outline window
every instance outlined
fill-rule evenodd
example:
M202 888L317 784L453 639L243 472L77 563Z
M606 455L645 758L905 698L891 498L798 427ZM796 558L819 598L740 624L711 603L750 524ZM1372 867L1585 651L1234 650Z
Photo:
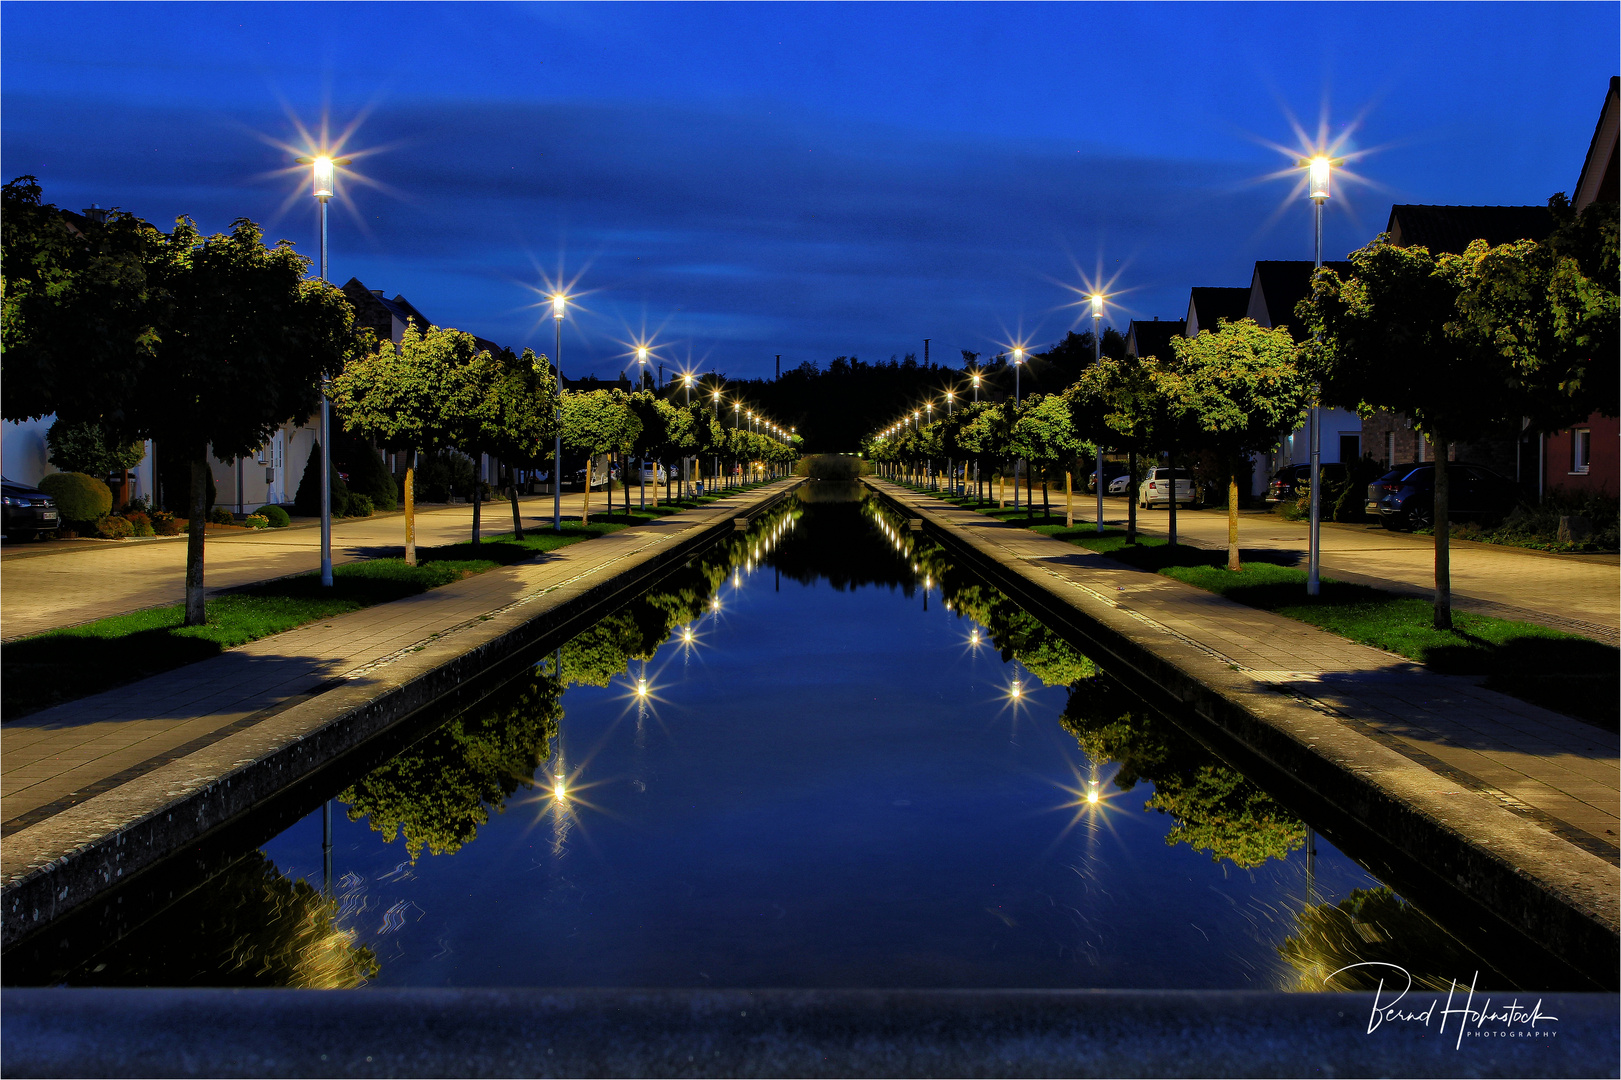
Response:
M1572 430L1571 450L1572 454L1570 473L1574 475L1585 475L1589 472L1590 450L1590 439L1591 433L1589 428L1577 428Z

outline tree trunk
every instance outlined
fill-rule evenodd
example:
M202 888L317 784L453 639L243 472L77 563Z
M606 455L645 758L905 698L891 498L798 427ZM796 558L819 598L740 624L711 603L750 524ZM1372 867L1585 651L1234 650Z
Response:
M1066 484L1066 528L1073 528L1074 522L1073 499L1073 480L1076 470L1071 468L1066 468L1065 476Z
M513 530L515 539L519 541L525 539L521 521L516 475L514 470L509 487L510 500L513 522Z
M1168 546L1177 546L1177 503L1176 498L1178 489L1177 484L1174 449L1168 454L1170 481L1168 508Z
M1044 465L1043 472L1043 515L1044 521L1050 522L1051 517L1050 506L1050 494L1049 471Z
M1127 495L1128 511L1127 534L1126 543L1131 544L1137 544L1136 530L1137 524L1137 496L1135 472L1136 462L1136 451L1131 449L1128 453L1128 472Z
M583 527L588 524L589 510L589 504L594 458L588 454L585 464L584 481L584 488L581 523Z
M480 542L481 512L482 496L482 480L478 473L482 466L482 454L475 452L473 459L475 466L475 473L471 495L473 505L472 522L472 546L477 547Z
M672 495L672 478L668 470L666 472L666 504L670 503L674 501Z
M190 507L185 584L185 626L203 626L206 622L204 595L204 564L208 467L204 450L191 461Z
M1434 598L1434 628L1440 630L1452 630L1450 587L1450 556L1449 481L1446 463L1449 447L1437 434L1431 441L1435 451L1433 526L1435 591Z
M1239 494L1235 470L1230 475L1228 497L1228 552L1229 558L1228 571L1237 572L1241 571L1238 537L1238 508Z
M415 537L414 474L415 453L413 453L406 468L404 484L404 503L406 532L405 547L405 563L410 566L417 566L417 559Z
M999 500L998 510L1006 508L1006 476L1004 470L999 470L998 480Z

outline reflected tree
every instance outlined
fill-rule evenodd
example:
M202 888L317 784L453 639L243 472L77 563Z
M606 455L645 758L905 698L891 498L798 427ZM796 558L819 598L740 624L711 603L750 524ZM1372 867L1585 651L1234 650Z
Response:
M452 720L367 775L337 797L347 805L350 821L367 820L389 843L402 834L409 857L414 861L425 847L434 855L453 853L475 838L478 828L488 821L490 808L501 811L507 798L521 787L530 787L535 769L549 758L560 718L562 685L555 677L536 668L518 688L505 688L493 703L487 702Z
M379 974L379 962L371 949L356 945L354 932L336 926L337 902L303 880L289 880L263 852L256 850L211 881L207 888L192 891L104 954L94 957L61 979L66 985L338 988L355 988Z
M1112 683L1100 678L1082 682L1074 688L1060 722L1091 758L1119 762L1115 783L1122 792L1132 790L1139 780L1148 780L1156 790L1144 805L1171 816L1174 823L1166 838L1167 846L1183 843L1248 870L1303 847L1307 826L1251 781L1215 759L1211 753L1175 729L1170 722L1133 703Z
M1400 966L1411 975L1415 987L1446 991L1455 979L1467 984L1477 972L1486 974L1485 963L1426 916L1385 886L1369 889L1357 889L1340 902L1313 904L1296 914L1297 931L1279 946L1279 953L1297 974L1296 984L1288 989L1309 992L1327 990L1350 991L1376 991L1382 978L1386 989L1400 988L1406 980L1390 967L1350 967L1364 962Z

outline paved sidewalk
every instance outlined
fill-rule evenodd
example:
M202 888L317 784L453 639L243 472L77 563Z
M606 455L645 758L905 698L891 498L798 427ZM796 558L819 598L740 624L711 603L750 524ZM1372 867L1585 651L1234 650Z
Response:
M183 601L186 546L184 537L133 541L63 541L6 545L0 556L0 641L123 613ZM319 528L301 527L208 535L205 556L205 582L209 593L320 568ZM335 564L402 553L404 541L404 515L395 513L360 519L341 519L333 523L333 559ZM470 541L472 505L462 504L418 510L417 543L423 547ZM550 495L520 499L520 511L525 530L550 525L553 503ZM511 531L510 502L494 501L483 504L481 534L488 536ZM563 494L563 515L578 518L584 497L578 493ZM591 493L591 514L602 514L607 504L601 491ZM639 502L636 488L630 491L633 508Z
M1616 864L1621 830L1621 763L1616 736L1585 723L1480 687L1478 679L1434 674L1412 662L1266 611L1250 608L1164 576L1132 569L1083 549L879 480L875 485L900 502L926 510L933 518L993 551L1008 564L1027 564L1059 580L1052 586L1110 606L1248 676L1254 682L1282 690L1495 805L1504 807L1586 850Z
M1454 604L1458 609L1544 625L1615 645L1621 644L1621 555L1556 555L1498 545L1462 542L1451 545L1451 578ZM1324 523L1321 534L1321 565L1324 576L1429 597L1434 591L1434 547L1431 538L1390 531L1376 525ZM1239 537L1241 548L1294 554L1303 568L1307 557L1307 525L1264 512L1244 511L1240 516ZM1228 546L1226 509L1178 510L1178 540L1194 546L1223 550ZM1147 535L1164 536L1169 531L1166 509L1137 510L1138 528ZM1125 499L1105 498L1104 525L1125 528L1129 506ZM1075 524L1096 522L1096 496L1075 497ZM1059 491L1053 500L1055 519L1063 521L1063 495Z
M787 480L571 546L411 597L315 623L233 649L217 657L100 694L7 722L0 729L0 829L9 837L86 800L130 782L329 689L363 677L457 631L533 601L561 586L577 587L611 578L642 556L730 518L795 481ZM0 854L6 882L17 876L12 857L20 844L9 842Z

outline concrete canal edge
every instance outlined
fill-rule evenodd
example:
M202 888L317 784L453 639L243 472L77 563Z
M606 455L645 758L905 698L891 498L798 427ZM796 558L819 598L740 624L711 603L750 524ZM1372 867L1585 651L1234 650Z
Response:
M1517 1020L1485 1020L1444 1009L1486 1011L1484 998L1426 990L1409 993L1402 1006L1432 1011L1425 1021L1380 1020L1373 994L1096 990L713 990L478 989L246 990L11 989L0 994L5 1076L201 1076L205 1077L444 1076L1047 1076L1102 1077L1489 1076L1614 1077L1619 1053L1615 994L1557 994L1517 998ZM1506 1015L1509 1002L1494 997L1488 1010Z
M374 669L348 673L335 688L293 704L239 732L76 805L7 838L8 856L24 869L0 889L0 947L8 948L257 806L428 707L457 708L474 702L490 689L481 677L542 642L561 642L694 554L786 498L799 484L792 482L762 495L740 512L734 509L627 558L608 578L591 581L600 565L561 585L524 597L446 630Z
M921 518L927 530L954 555L1046 622L1070 636L1107 667L1139 676L1140 686L1171 712L1189 711L1403 856L1403 862L1491 913L1511 931L1544 948L1604 986L1614 986L1621 939L1621 868L1488 801L1300 700L1264 687L1199 647L1118 608L1026 560L1017 559L956 528L922 506L873 486L875 494L907 518Z

